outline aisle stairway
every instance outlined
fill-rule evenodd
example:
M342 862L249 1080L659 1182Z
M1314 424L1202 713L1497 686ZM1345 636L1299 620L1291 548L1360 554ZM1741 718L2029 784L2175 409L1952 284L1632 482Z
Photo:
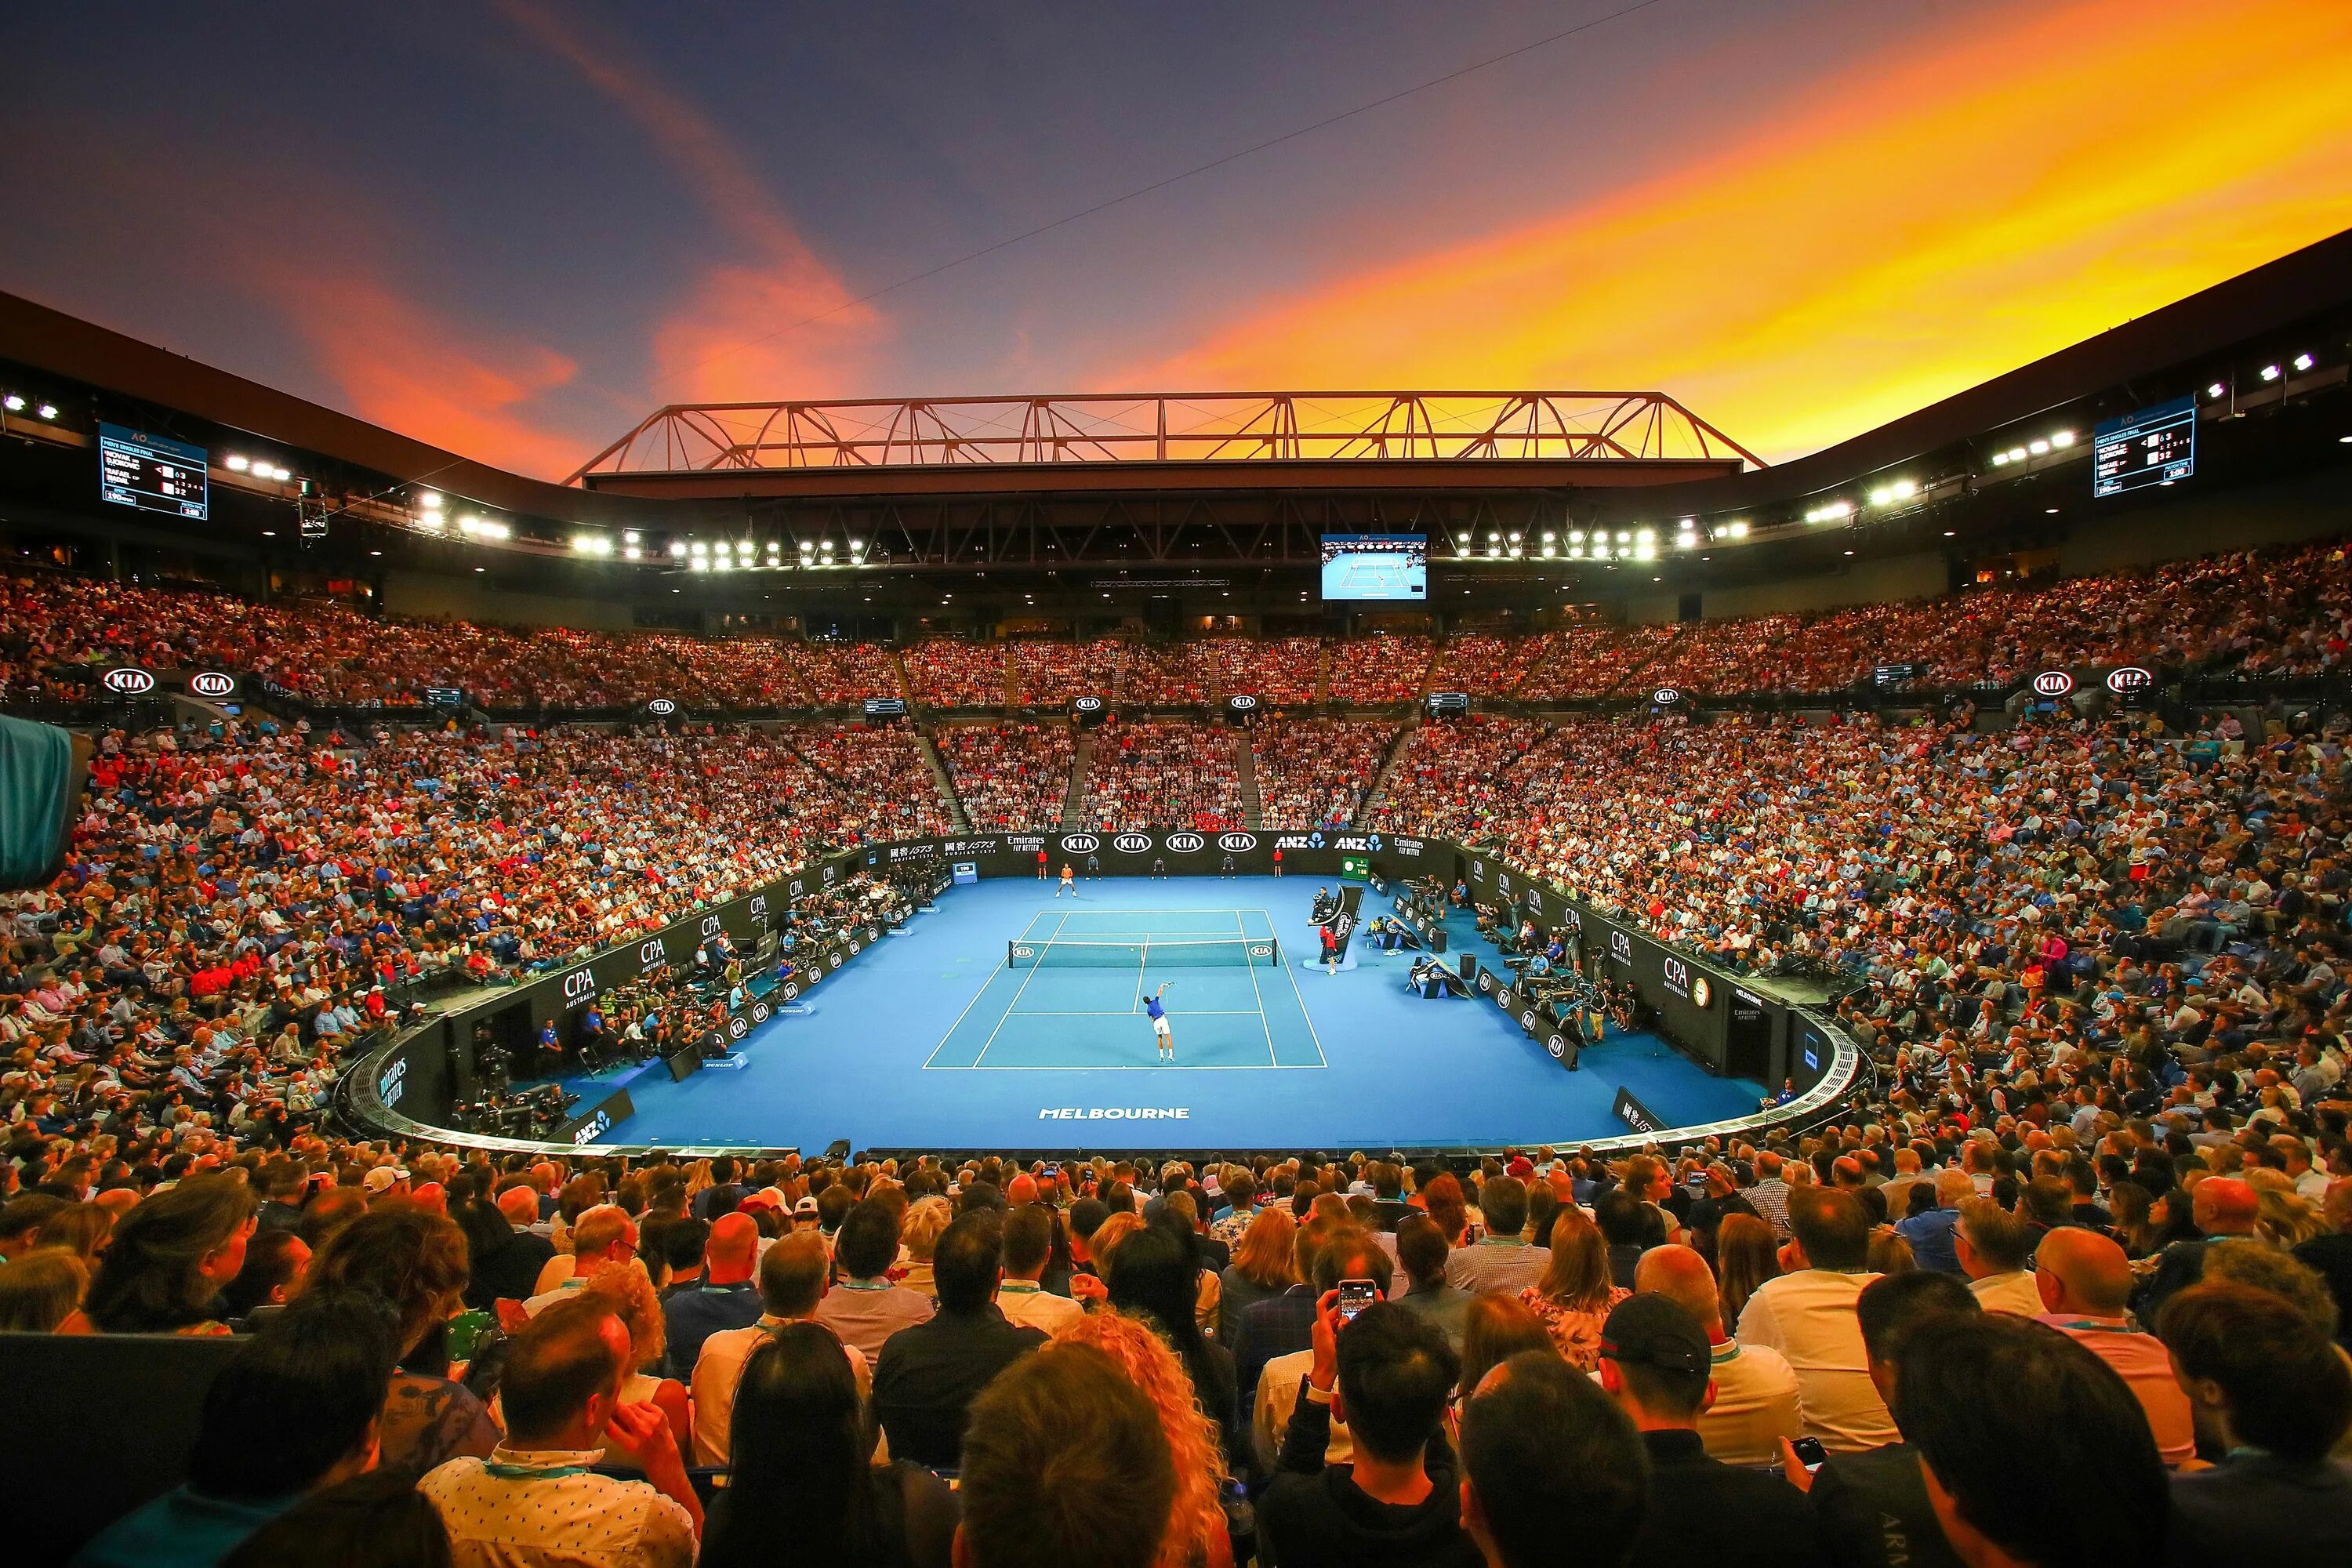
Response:
M1381 801L1393 772L1422 720L1420 710L1415 710L1399 727L1353 818L1352 826L1362 827L1370 826L1373 818L1374 807Z
M929 766L936 783L948 807L950 818L958 832L968 832L971 828L969 816L953 784L952 777L932 735L919 729L916 734L919 747Z
M892 645L886 650L897 681L898 694L913 707L914 698L900 648Z
M1318 644L1318 672L1314 695L1315 701L1319 704L1329 701L1331 650L1329 642L1322 642Z
M1093 735L1081 733L1074 748L1071 773L1061 814L1061 824L1066 826L1077 825L1086 797L1086 775L1093 755Z
M1233 742L1236 749L1236 772L1243 815L1243 826L1254 832L1264 828L1263 805L1255 775L1253 746L1247 728L1235 728Z

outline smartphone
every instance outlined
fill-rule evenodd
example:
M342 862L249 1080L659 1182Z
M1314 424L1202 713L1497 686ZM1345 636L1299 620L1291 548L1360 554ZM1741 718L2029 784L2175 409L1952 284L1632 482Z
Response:
M1338 1289L1338 1310L1343 1321L1350 1321L1378 1300L1378 1287L1372 1279L1366 1278L1342 1279Z
M1808 1474L1817 1472L1828 1457L1822 1443L1816 1437L1805 1436L1794 1440L1790 1446Z

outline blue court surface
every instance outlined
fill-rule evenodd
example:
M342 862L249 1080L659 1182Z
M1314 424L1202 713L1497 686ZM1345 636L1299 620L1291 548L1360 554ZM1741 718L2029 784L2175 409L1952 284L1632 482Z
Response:
M1318 963L1308 909L1317 884L1298 878L1084 880L1076 898L1055 898L1051 884L1020 878L959 887L811 992L807 1015L778 1016L735 1047L746 1065L671 1082L665 1072L623 1068L569 1087L591 1096L626 1081L636 1109L613 1141L681 1145L932 1148L1378 1149L1571 1142L1622 1132L1610 1108L1620 1084L1675 1124L1702 1123L1753 1110L1762 1085L1712 1077L1654 1036L1612 1034L1569 1074L1486 999L1421 1000L1402 984L1409 958L1357 947L1358 966L1328 975ZM1176 1060L1160 1062L1144 1001L1162 985ZM1449 934L1485 962L1496 956L1457 915ZM1367 892L1367 917L1386 908Z

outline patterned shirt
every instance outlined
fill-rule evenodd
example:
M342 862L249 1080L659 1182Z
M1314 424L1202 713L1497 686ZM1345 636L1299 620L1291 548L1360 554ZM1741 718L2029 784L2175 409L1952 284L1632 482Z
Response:
M596 1476L591 1468L604 1460L601 1451L517 1450L500 1445L488 1460L467 1457L451 1460L424 1476L417 1488L436 1506L450 1535L454 1568L690 1568L697 1549L693 1521L687 1510L646 1482Z
M1579 1372L1590 1373L1596 1368L1603 1326L1611 1310L1632 1294L1630 1290L1612 1286L1601 1306L1591 1309L1566 1308L1553 1301L1533 1287L1521 1290L1519 1300L1536 1312L1564 1358Z

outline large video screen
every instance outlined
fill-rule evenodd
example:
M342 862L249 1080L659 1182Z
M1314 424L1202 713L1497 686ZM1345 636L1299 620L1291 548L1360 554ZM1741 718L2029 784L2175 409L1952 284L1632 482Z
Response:
M208 472L205 448L100 422L98 445L102 499L110 503L204 521L208 514Z
M1427 592L1427 540L1425 534L1327 534L1321 538L1321 594L1326 600L1426 600Z
M2094 494L2102 497L2149 486L2170 484L2193 475L2197 416L2194 396L2185 396L2098 424L2095 430L2094 459Z

